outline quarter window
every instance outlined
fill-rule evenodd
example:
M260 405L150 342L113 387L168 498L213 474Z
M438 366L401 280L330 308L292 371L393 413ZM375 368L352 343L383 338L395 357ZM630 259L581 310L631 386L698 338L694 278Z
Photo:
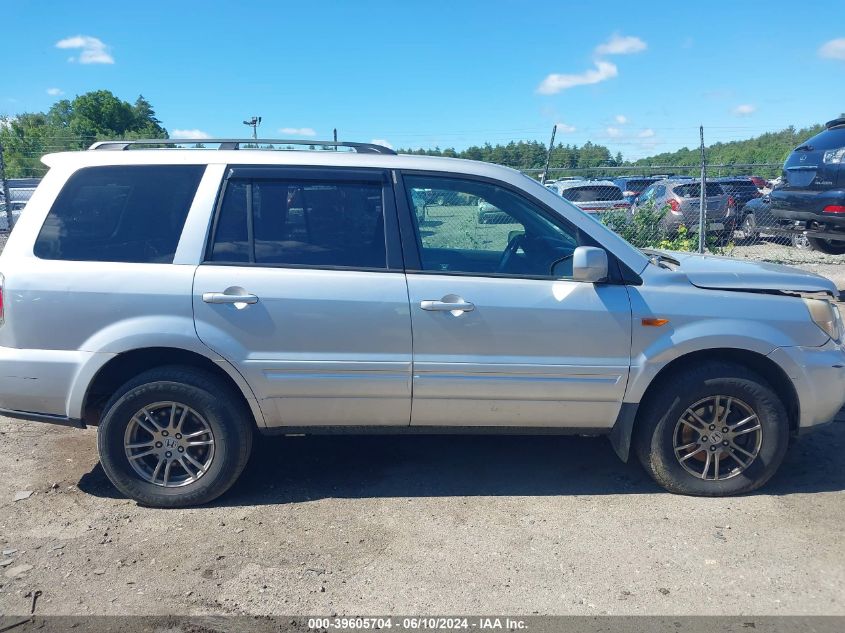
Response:
M205 167L197 165L132 165L82 168L70 178L56 199L35 242L34 254L42 259L88 261L151 263L172 263L188 212Z
M209 259L215 262L324 267L386 268L386 258L382 187L380 183L274 180L229 180L219 212Z

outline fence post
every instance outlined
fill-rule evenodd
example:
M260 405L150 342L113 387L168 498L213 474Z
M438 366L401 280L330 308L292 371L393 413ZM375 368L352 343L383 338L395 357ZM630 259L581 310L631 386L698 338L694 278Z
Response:
M550 161L554 145L554 141L558 125L554 124L549 147L547 154L547 158L544 171L542 175L541 184L545 184L547 178L550 165Z
M2 185L2 193L5 204L5 209L7 217L9 231L11 232L14 226L14 220L11 207L11 203L12 203L6 175L3 144L0 142L0 185Z
M699 228L698 252L703 254L706 242L706 163L703 130L703 125L700 125L700 132L701 173L700 190Z

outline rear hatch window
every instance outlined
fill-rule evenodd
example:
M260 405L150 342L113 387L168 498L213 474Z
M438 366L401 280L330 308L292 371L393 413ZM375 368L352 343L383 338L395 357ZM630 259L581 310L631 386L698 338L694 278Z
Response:
M627 191L630 191L639 193L646 189L650 185L654 182L656 182L656 179L639 179L637 180L629 180L625 186Z
M561 195L566 199L572 202L601 202L622 200L623 198L621 190L615 186L598 185L596 186L580 186L562 190Z
M700 198L701 192L700 183L679 184L673 188L673 192L680 197L685 198ZM720 185L716 183L707 182L705 192L706 197L712 197L724 195L724 191Z
M783 177L787 186L795 188L820 189L826 189L836 185L838 174L842 167L842 163L829 158L829 162L825 162L825 154L841 148L845 148L845 126L825 130L808 140L792 152L785 163Z

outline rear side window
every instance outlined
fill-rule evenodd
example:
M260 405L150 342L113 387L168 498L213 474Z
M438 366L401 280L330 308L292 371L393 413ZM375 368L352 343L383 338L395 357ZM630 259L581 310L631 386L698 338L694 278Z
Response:
M701 193L700 183L692 183L675 186L672 191L677 195L684 198L699 198ZM705 192L706 197L712 197L724 195L724 191L719 183L713 183L707 182Z
M615 186L598 186L573 187L561 190L561 196L566 199L573 202L586 202L609 201L621 200L623 198L621 190Z
M386 269L386 256L382 190L381 183L275 180L229 180L218 215L208 259L220 263L253 263L259 265L368 268Z
M186 218L205 167L200 165L95 166L79 170L67 182L54 203L35 242L34 254L42 259L86 261L149 263L172 263Z

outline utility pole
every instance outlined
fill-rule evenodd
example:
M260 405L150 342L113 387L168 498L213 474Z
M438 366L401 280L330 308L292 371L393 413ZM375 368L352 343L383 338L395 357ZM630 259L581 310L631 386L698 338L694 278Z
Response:
M541 180L541 184L545 184L547 178L550 165L550 161L552 152L553 151L555 135L556 135L557 126L556 123L553 127L551 138L547 154L547 158L544 171Z
M337 134L337 128L334 128L333 131L333 140L336 144L337 142L338 137ZM337 151L337 145L334 146L334 151Z
M12 211L11 197L5 170L4 150L1 142L0 144L0 184L2 187L2 193L5 204L5 209L7 217L9 231L11 232L14 226L14 219Z
M706 218L706 161L704 140L703 131L703 124L700 127L700 150L701 172L700 195L699 224L699 228L698 253L704 253L706 240L705 230Z
M254 116L249 119L243 121L243 124L252 127L253 131L253 139L257 139L257 128L261 123L262 117L258 116Z

